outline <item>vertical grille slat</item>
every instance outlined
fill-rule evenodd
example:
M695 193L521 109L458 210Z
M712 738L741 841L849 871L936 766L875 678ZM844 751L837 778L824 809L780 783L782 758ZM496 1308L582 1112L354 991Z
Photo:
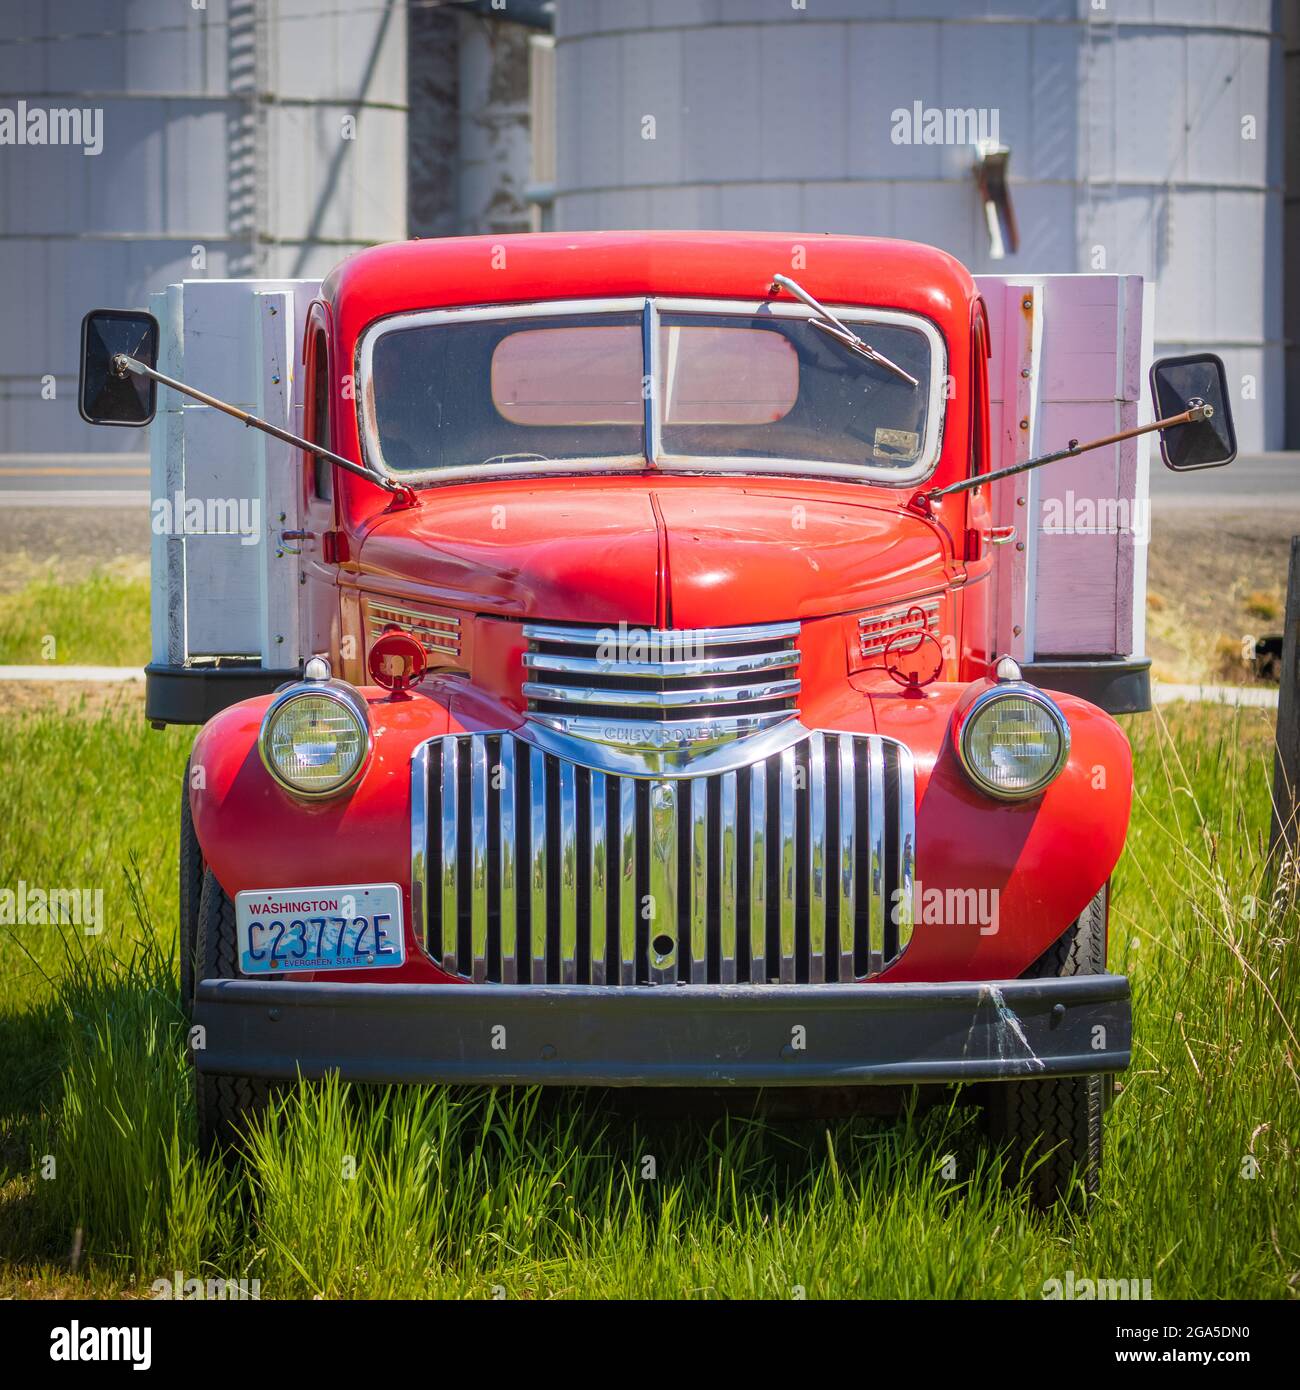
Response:
M899 946L899 843L897 819L881 815L880 819L884 825L884 845L882 855L882 877L884 885L884 916L880 960L891 959L898 954ZM884 759L882 783L882 805L897 805L899 797L899 760L891 754Z
M558 959L548 963L548 978L566 984L576 984L578 886L578 817L576 771L574 763L560 761L559 766L559 809L560 839L558 847L559 912Z
M609 981L614 984L630 985L637 982L637 931L640 919L636 845L637 822L635 782L627 777L617 778L620 834L619 853L619 912L617 940L619 972Z
M598 985L606 985L607 941L608 861L606 842L607 818L606 788L608 779L602 772L592 771L590 775L590 805L589 814L590 854L588 867L589 879L589 921L588 934L590 965L589 982Z
M855 925L857 920L858 896L856 828L855 762L853 740L842 735L838 739L839 771L838 783L840 796L839 809L840 852L839 857L839 979L847 981L855 975Z
M471 839L470 843L469 908L470 948L473 961L473 977L477 983L487 979L488 950L487 946L489 897L488 892L488 751L486 740L476 740L469 747L470 811Z
M731 771L720 775L720 843L719 942L721 983L730 984L737 982L737 911L738 799L737 772Z
M655 941L663 937L677 938L678 874L679 855L678 848L677 806L681 789L676 783L656 782L649 786L649 894L652 911L646 928L650 941L651 978L665 981L675 978L676 964L656 966ZM680 955L680 944L676 952L669 952L662 958L668 960Z
M815 731L809 740L808 785L809 816L807 838L809 889L808 933L809 983L821 983L827 980L826 825L829 787L824 795L818 795L818 789L826 787L825 736Z
M914 881L916 846L915 807L915 772L911 754L900 750L897 757L897 815L895 819L898 839L898 853L897 862L899 903L897 941L900 953L911 939L914 923Z
M708 925L708 845L708 781L702 777L689 781L690 797L690 966L690 982L707 983L709 978Z
M767 981L767 903L768 893L767 766L761 763L751 768L750 797L750 838L751 844L749 877L749 982L759 984Z
M441 801L442 812L441 863L441 945L443 968L456 971L458 958L459 888L459 862L458 833L460 822L459 805L458 742L448 739L443 742L441 764Z
M822 984L870 977L897 959L910 940L915 849L914 773L909 751L877 735L813 732L746 767L693 777L615 775L544 749L514 731L447 735L421 746L412 762L412 909L430 955L450 973L473 981L575 985Z
M534 749L529 752L527 767L528 788L530 793L529 830L529 903L530 953L529 974L533 984L546 984L547 902L547 779L544 773L543 755Z
M867 816L870 838L870 911L870 932L869 936L870 970L879 969L885 953L885 927L887 912L885 874L885 833L886 829L884 780L885 774L883 745L878 741L872 741L868 746L868 775L869 797Z
M517 902L518 884L516 802L517 792L515 739L504 735L500 739L499 756L500 781L499 796L500 833L499 948L502 964L502 980L513 985L518 982L518 915Z
M778 975L782 984L795 983L797 958L796 937L797 905L796 878L796 756L794 748L789 748L779 755L778 793L779 815L778 841L779 875L776 886L778 896L777 911L779 926L779 970L769 968L769 977Z

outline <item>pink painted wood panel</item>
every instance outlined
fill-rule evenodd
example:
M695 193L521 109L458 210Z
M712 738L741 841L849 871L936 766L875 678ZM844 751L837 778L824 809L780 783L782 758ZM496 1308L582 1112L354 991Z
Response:
M1137 498L1139 444L1130 441L1056 463L997 487L995 510L1000 524L1022 524L1028 512L1034 532L1026 553L1007 548L999 556L995 588L999 646L1014 651L1017 614L1028 629L1024 656L1127 656L1134 644L1134 545L1145 545L1150 520L1145 497ZM1071 275L1067 276L978 277L988 308L995 352L990 371L995 464L999 468L1027 457L1029 441L1018 423L1032 419L1034 453L1056 452L1074 438L1085 441L1137 425L1145 383L1142 343L1143 282L1140 276ZM1028 294L1042 331L1037 361L1030 351L1031 322L1020 306ZM1016 497L1025 496L1028 507L1016 514Z

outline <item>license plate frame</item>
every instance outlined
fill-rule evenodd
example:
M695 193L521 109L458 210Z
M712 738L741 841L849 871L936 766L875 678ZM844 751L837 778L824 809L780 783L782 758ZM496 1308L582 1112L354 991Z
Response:
M241 975L259 978L280 978L299 973L337 974L397 968L405 963L406 952L401 888L391 883L241 891L235 896L238 967Z

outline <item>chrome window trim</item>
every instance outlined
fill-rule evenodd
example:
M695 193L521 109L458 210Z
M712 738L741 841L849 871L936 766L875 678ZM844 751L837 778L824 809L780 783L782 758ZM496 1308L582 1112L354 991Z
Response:
M366 701L347 683L332 681L301 681L282 687L264 713L259 728L257 744L260 759L266 771L281 789L299 800L320 801L338 796L355 785L366 769L373 755L374 737ZM309 695L315 695L330 699L358 717L365 735L366 748L355 769L346 780L328 789L300 789L282 777L269 752L268 735L274 717L286 704Z
M922 331L931 347L931 372L926 414L926 431L919 458L907 469L888 469L864 465L797 459L768 459L680 456L656 454L655 466L666 471L728 475L762 473L846 477L897 487L913 485L931 476L941 457L945 415L948 360L945 341L934 322L922 315L887 308L857 305L829 304L824 306L845 323L886 324ZM804 304L789 301L657 297L658 313L764 314L779 319L808 319L814 316Z
M905 470L801 459L663 455L660 448L661 425L652 375L646 400L643 453L522 464L513 462L416 471L391 470L384 463L379 445L372 387L372 363L375 342L388 333L430 324L604 313L636 313L642 316L643 363L657 359L656 333L647 339L662 313L765 314L773 318L808 319L812 314L802 303L759 300L641 296L600 299L551 300L490 306L468 306L403 312L375 320L362 331L355 353L356 403L363 462L375 472L395 481L418 486L489 478L658 471L723 476L766 474L842 477L893 487L909 487L931 476L940 459L945 421L948 360L945 340L933 321L920 314L874 306L831 304L825 306L845 323L889 324L921 331L931 346L931 369L925 438L917 462Z
M660 452L660 414L657 400L658 348L658 311L655 300L647 297L644 307L642 325L642 390L644 405L644 441L647 466L652 467Z
M1039 795L1058 778L1068 761L1071 744L1071 730L1063 711L1045 692L1025 682L1000 682L977 695L961 713L953 741L962 767L969 781L981 792L996 800L1007 802L1025 801ZM974 766L968 754L967 739L975 714L990 704L1009 697L1025 698L1045 709L1056 724L1061 736L1061 744L1058 756L1047 776L1031 789L1011 791L988 784Z
M564 473L637 472L647 467L644 453L608 456L592 460L567 460L534 464L526 470L511 462L415 472L389 469L383 460L379 443L372 388L372 367L375 342L389 333L432 324L606 313L645 314L646 296L603 299L542 300L532 303L457 307L403 312L375 320L363 330L355 352L356 398L362 455L370 468L393 480L417 485L526 474Z

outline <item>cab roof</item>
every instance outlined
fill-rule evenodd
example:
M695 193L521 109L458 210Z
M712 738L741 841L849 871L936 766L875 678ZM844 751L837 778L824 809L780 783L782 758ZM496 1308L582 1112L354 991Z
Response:
M978 294L969 271L951 255L932 246L894 239L823 234L709 231L605 231L536 233L432 239L382 245L356 254L331 270L322 287L344 342L353 342L367 324L380 317L416 309L653 294L751 300L771 298L773 274L786 273L824 303L880 306L920 313L935 321L950 339L970 326L970 304Z

